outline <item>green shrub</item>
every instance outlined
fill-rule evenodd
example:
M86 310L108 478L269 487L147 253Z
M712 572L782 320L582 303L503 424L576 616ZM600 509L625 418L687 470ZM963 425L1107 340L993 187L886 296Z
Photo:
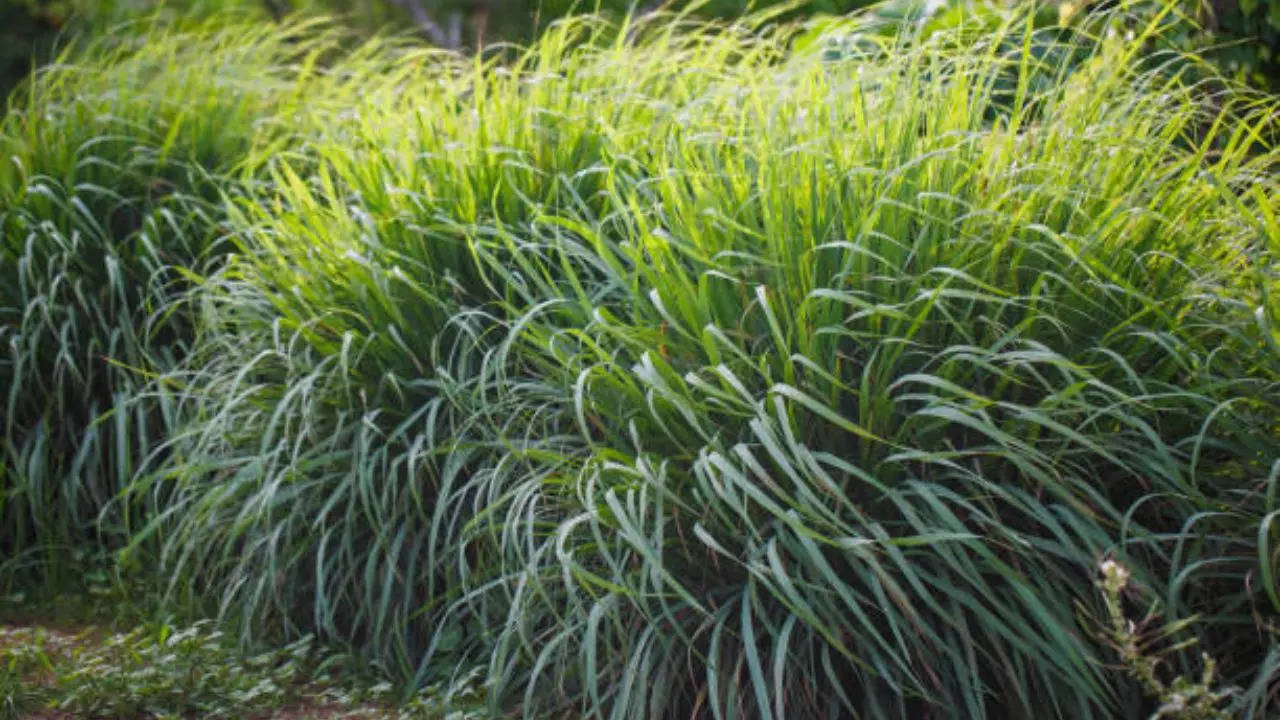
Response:
M1216 65L1218 70L1231 77L1273 91L1280 89L1280 18L1280 2L1272 0L1125 0L1119 3L1095 0L1054 0L1060 22L1069 23L1097 9L1117 6L1138 19L1163 16L1168 26L1152 50L1174 48L1180 51L1199 53Z
M1149 39L1096 29L1099 42L1027 37L1016 15L987 35L959 41L951 28L882 56L789 52L795 29L704 26L656 18L618 28L587 18L559 24L510 64L426 52L365 83L354 106L316 121L325 132L234 203L236 258L198 289L199 340L185 367L155 387L172 402L176 429L135 489L157 498L159 534L175 594L215 595L250 635L267 626L346 639L422 684L461 660L487 662L492 703L538 718L569 709L594 717L1136 717L1155 711L1081 616L1106 616L1092 581L1099 557L1116 555L1158 598L1170 623L1192 616L1242 717L1268 716L1280 590L1274 581L1275 488L1280 479L1276 149L1258 145L1276 101L1233 87L1209 100L1175 68L1137 59ZM1174 653L1166 660L1188 675L1200 659Z
M1198 48L1206 48L1207 54L1227 72L1235 76L1271 90L1280 90L1280 0L1235 0L1233 1L1200 3L1196 8L1203 35L1194 39Z

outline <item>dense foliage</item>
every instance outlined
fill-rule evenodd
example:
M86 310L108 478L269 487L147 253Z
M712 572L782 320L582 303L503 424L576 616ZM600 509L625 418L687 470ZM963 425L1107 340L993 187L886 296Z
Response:
M1138 0L1124 4L1137 12L1151 15L1172 7L1177 24L1161 38L1163 42L1185 51L1202 53L1224 72L1236 78L1273 91L1280 90L1280 0ZM1099 4L1095 2L1060 3L1066 13Z
M1280 0L1238 0L1234 2L1215 2L1202 5L1201 25L1209 37L1192 40L1200 46L1212 46L1207 53L1228 70L1261 86L1280 91Z
M872 31L884 13L807 28L750 20L724 27L658 14L621 23L586 17L557 23L526 49L476 58L380 41L350 49L324 23L151 31L144 42L91 46L37 77L0 129L4 245L0 245L0 376L7 386L0 533L9 580L47 577L86 544L118 549L124 570L160 572L175 608L217 604L250 641L268 630L344 641L416 686L440 682L479 665L491 710L533 717L1149 717L1168 688L1199 688L1196 703L1247 718L1273 715L1280 668L1276 485L1280 482L1280 212L1275 99L1234 85L1194 58L1162 53L1166 17L1103 13L1048 27L1018 12ZM1120 592L1144 609L1155 606L1168 632L1138 648ZM1095 583L1102 560L1126 572L1101 595Z
M975 19L1018 3L996 0L822 0L750 2L746 0L699 0L695 2L637 2L633 0L321 0L0 0L0 93L6 92L33 67L49 60L57 33L69 30L73 36L111 34L120 24L150 14L181 22L232 12L261 21L277 21L296 13L337 13L345 25L363 34L386 28L424 38L436 46L450 48L475 47L502 41L529 42L549 23L572 12L592 11L618 18L629 12L648 12L660 8L674 8L706 17L736 18L751 9L774 8L774 15L794 19L838 15L873 4L885 15L920 23L942 20L948 23L961 16ZM1064 25L1095 10L1119 7L1132 14L1149 18L1169 11L1173 26L1161 34L1161 42L1185 51L1203 53L1229 75L1263 88L1278 89L1280 80L1280 0L1037 0L1034 5L1042 16Z
M81 52L79 63L59 63L41 72L25 93L24 101L0 122L0 230L0 343L0 385L4 390L0 432L5 492L0 501L4 566L16 572L27 566L70 576L80 573L57 558L95 546L100 533L130 520L120 515L105 523L97 516L133 474L133 465L163 433L163 407L123 403L151 374L174 362L194 329L178 300L195 272L227 250L220 194L231 176L252 171L245 163L253 148L271 149L291 132L285 123L271 121L296 111L304 93L308 107L323 107L323 87L308 80L307 62L334 44L332 36L302 25L283 32L264 26L201 34L149 34L144 43L122 44L115 38Z

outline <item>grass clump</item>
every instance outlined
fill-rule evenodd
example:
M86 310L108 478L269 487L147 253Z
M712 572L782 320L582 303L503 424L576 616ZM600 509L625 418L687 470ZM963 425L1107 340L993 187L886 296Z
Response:
M1095 37L1041 37L1016 18L976 42L954 43L946 30L874 57L788 51L792 29L696 25L661 17L617 28L591 19L565 22L504 61L428 55L365 90L299 158L281 158L234 206L236 258L199 288L198 348L171 381L176 429L138 487L165 489L155 524L175 586L212 594L246 623L342 638L422 684L456 662L487 662L491 705L538 717L569 710L595 717L1139 717L1154 711L1076 611L1106 614L1091 580L1099 557L1116 556L1155 593L1171 622L1192 617L1225 682L1243 687L1231 710L1254 718L1273 713L1274 511L1280 444L1280 356L1276 347L1277 151L1263 142L1275 101L1232 88L1212 95L1184 80L1185 62L1136 61L1142 38L1107 32L1105 15Z
M724 27L660 15L616 25L592 17L560 22L529 47L472 58L374 43L343 55L319 29L161 33L151 42L45 72L5 121L0 296L6 386L1 545L19 564L99 541L160 568L176 608L218 604L246 644L275 633L347 643L407 684L437 689L422 707L440 713L483 694L490 712L539 717L1143 717L1162 710L1092 628L1118 612L1119 588L1101 600L1092 579L1100 557L1113 557L1153 594L1170 626L1195 632L1222 685L1241 689L1204 708L1253 718L1276 713L1275 487L1280 481L1280 295L1274 99L1201 78L1194 58L1142 58L1151 34L1104 13L1079 30L1044 32L1015 12L983 34L943 27L883 49L840 46L759 19ZM1201 658L1178 646L1161 656L1171 678L1196 676Z
M322 107L326 79L318 64L335 45L336 34L317 23L276 28L239 26L184 31L145 23L121 35L67 51L16 94L0 128L0 387L4 387L0 419L0 536L5 582L74 582L84 564L100 560L92 548L118 545L141 509L111 505L138 463L166 433L166 411L161 403L131 401L148 376L171 366L184 354L194 326L178 299L207 268L216 267L228 247L221 194L237 183L253 178L254 152L270 152L301 128L303 102Z

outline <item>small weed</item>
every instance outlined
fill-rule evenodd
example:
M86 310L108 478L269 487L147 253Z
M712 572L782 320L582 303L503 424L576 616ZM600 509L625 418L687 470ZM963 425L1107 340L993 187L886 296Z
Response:
M1122 594L1129 583L1130 571L1122 565L1112 560L1106 560L1099 566L1103 577L1099 583L1107 610L1109 623L1107 639L1120 656L1123 665L1138 682L1147 696L1160 703L1151 720L1229 720L1234 716L1222 708L1225 702L1239 691L1235 688L1215 689L1216 661L1206 653L1202 653L1202 671L1199 681L1180 674L1167 683L1161 679L1159 668L1163 662L1162 655L1194 646L1198 641L1194 638L1174 644L1164 653L1153 651L1153 644L1171 639L1185 629L1195 618L1168 624L1153 631L1144 630L1155 617L1156 607L1152 607L1142 621L1136 622L1127 618L1123 608Z

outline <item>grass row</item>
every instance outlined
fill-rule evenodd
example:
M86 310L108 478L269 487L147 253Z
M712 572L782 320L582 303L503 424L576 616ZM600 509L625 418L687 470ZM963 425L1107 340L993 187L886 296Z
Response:
M1280 481L1280 232L1274 99L1204 78L1194 58L1142 55L1158 24L1107 13L1072 33L1036 30L1016 13L993 32L957 27L880 50L871 35L793 50L797 28L752 22L717 27L664 16L617 26L590 17L558 23L531 46L472 58L381 42L350 51L324 25L150 33L140 45L91 48L42 73L5 118L0 312L6 396L0 510L10 583L59 582L85 547L104 548L128 571L161 571L174 607L218 607L250 642L267 629L345 642L413 685L429 685L481 666L491 711L535 717L1147 717L1208 667L1198 705L1249 718L1276 712L1276 486ZM1094 583L1104 559L1128 574L1107 596ZM1113 623L1125 604L1160 616L1131 629Z

